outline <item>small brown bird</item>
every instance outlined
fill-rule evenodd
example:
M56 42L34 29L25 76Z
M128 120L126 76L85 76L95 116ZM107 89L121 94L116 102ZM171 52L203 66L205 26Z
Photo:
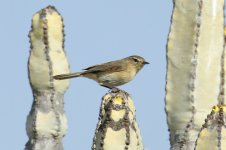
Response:
M133 56L127 57L120 60L113 61L97 65L92 66L85 69L82 69L86 71L67 74L63 74L54 76L54 79L59 80L67 79L77 77L84 77L95 80L97 82L102 86L109 88L113 88L124 84L127 83L133 79L138 72L142 69L145 64L149 64L149 62L145 61L145 59L139 56L135 55Z

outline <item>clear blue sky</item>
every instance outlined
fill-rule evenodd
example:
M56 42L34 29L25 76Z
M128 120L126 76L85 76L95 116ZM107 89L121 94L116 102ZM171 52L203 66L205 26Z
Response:
M151 62L151 65L147 66L138 74L134 80L121 88L131 94L137 109L137 118L143 139L143 143L148 150L164 150L169 149L169 137L167 129L166 118L164 110L165 83L166 61L165 50L170 23L170 19L172 10L172 0L158 0L154 1L150 0L143 0L139 1L135 0L76 0L51 0L39 1L23 0L17 1L15 0L1 1L0 10L0 28L1 54L0 65L1 69L0 78L1 87L0 126L0 149L5 150L18 150L23 148L28 139L25 130L26 117L30 110L33 99L28 79L27 70L27 62L29 54L29 40L27 36L30 29L33 14L48 5L54 5L64 18L66 38L65 47L71 67L71 71L79 71L83 68L96 64L125 57L136 54L142 56L147 60ZM107 89L99 86L96 82L83 78L71 79L70 87L65 95L65 109L68 119L69 129L63 141L65 150L90 150L98 117L101 98L107 91Z

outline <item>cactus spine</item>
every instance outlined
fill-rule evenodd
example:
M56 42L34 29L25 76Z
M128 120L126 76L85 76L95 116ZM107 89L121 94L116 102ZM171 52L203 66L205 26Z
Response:
M64 103L63 96L69 85L69 80L59 81L55 81L52 76L63 72L68 74L69 70L69 66L64 50L64 29L63 20L61 16L54 7L48 6L35 14L32 19L32 28L29 34L31 47L29 60L28 63L28 67L30 84L32 89L34 99L32 107L27 119L26 127L27 133L29 140L26 145L25 150L63 150L62 137L66 134L67 128L67 119L64 112Z
M94 137L93 142L92 150L144 150L141 137L137 122L136 121L135 111L135 107L132 100L129 95L125 92L120 90L111 90L110 92L105 95L102 99L102 101L99 114L99 122L98 122Z
M167 47L167 73L166 96L166 104L165 108L167 115L167 120L170 132L171 150L187 150L194 149L196 140L198 138L199 132L206 117L213 106L219 103L219 96L221 81L220 83L221 62L221 58L224 47L223 27L224 25L224 0L210 0L206 1L202 0L174 0L174 7Z

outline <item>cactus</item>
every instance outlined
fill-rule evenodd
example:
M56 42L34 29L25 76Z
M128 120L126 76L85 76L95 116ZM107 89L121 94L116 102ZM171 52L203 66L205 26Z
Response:
M200 140L196 142L197 138L201 135L200 132L205 119L213 106L222 103L220 96L221 80L220 76L222 63L221 59L224 47L224 33L223 29L224 25L224 0L210 0L206 1L202 0L174 0L174 8L171 20L171 24L167 47L167 78L166 91L165 108L167 115L167 122L169 127L171 148L173 150L181 149L188 150L194 149L196 144L200 144Z
M212 111L207 117L205 120L205 124L202 127L197 139L195 149L198 150L218 150L218 149L222 150L226 150L226 125L225 121L226 115L226 105L217 105L213 107Z
M29 139L25 147L26 150L63 150L62 137L66 134L67 128L67 119L64 112L64 103L63 96L69 85L69 80L59 81L53 80L53 75L61 73L69 73L69 66L64 50L64 29L63 20L61 16L54 7L48 6L35 14L32 19L32 28L29 34L31 47L29 60L28 63L28 67L30 84L32 89L34 99L31 110L27 118L26 128Z
M226 114L225 95L225 60L226 62L225 55L225 48L224 48L221 59L221 63L220 84L220 89L218 97L218 103L215 107L214 105L213 108L210 114L206 117L205 122L202 127L199 133L198 137L196 141L196 145L195 149L198 150L203 150L203 149L207 150L211 150L218 149L225 150L226 148L226 122L225 124ZM224 32L225 37L226 36L226 32ZM225 30L223 31L226 31L226 27Z
M117 89L113 89L102 98L102 101L99 114L99 122L98 122L94 137L93 142L92 150L144 150L141 137L137 122L136 121L135 111L135 107L131 98L127 93L121 90Z

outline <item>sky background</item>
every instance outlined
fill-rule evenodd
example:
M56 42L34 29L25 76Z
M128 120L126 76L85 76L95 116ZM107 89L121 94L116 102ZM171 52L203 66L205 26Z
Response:
M28 33L30 29L32 16L41 9L49 5L54 5L64 18L66 39L65 44L65 48L72 72L77 71L92 65L123 58L132 55L138 55L143 56L146 60L152 63L144 67L139 73L134 80L127 84L119 87L131 94L137 110L136 114L145 147L149 150L165 150L169 149L169 136L164 108L166 65L166 58L165 51L170 24L170 19L173 6L172 0L158 0L154 1L150 0L143 0L139 1L135 0L79 0L66 0L62 1L58 0L33 1L27 0L9 0L1 3L0 8L0 29L1 53L0 66L1 70L0 77L1 86L0 127L0 148L6 150L15 150L24 149L24 145L28 140L26 133L25 126L26 118L30 110L33 99L27 73L27 63L29 55L29 45ZM99 109L102 97L109 90L101 87L95 82L84 78L77 78L71 80L69 88L65 95L65 109L68 120L68 131L63 140L65 150L87 150L91 149L92 141L98 119Z

